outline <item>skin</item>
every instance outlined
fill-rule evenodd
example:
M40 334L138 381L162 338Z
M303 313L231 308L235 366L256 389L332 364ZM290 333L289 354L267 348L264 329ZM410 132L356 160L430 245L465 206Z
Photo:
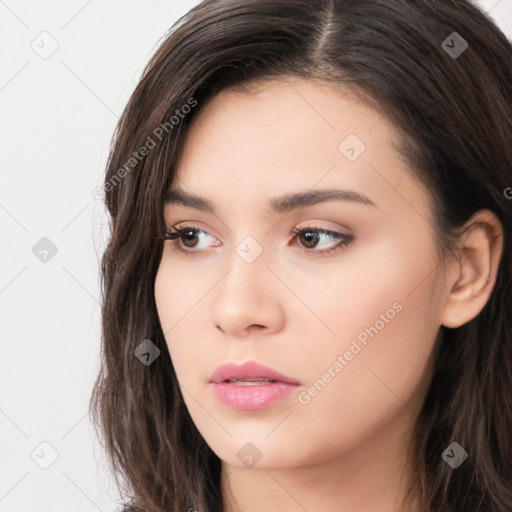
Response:
M155 296L160 321L187 408L200 433L222 461L222 482L226 512L364 511L398 512L408 483L416 479L406 460L412 429L431 379L435 339L441 325L458 327L478 315L490 296L501 253L501 226L492 212L480 211L470 220L456 256L440 263L435 252L430 193L415 179L392 145L398 133L383 116L343 90L328 84L284 79L255 88L250 95L224 89L208 103L191 124L172 184L209 200L217 209L216 215L180 205L167 205L164 211L167 227L188 224L207 232L185 247L180 240L166 241L155 283ZM231 361L239 363L253 359L301 381L297 392L266 410L236 411L218 402L210 389L208 377L219 365ZM376 206L346 201L329 201L288 213L271 214L266 210L269 198L312 189L347 189L366 195ZM397 302L401 307L376 335L336 373L332 368L361 332L373 325ZM324 256L317 252L338 243L322 234L316 245L291 233L293 229L314 226L355 236L352 244ZM338 147L348 134L355 134L367 147L355 161L349 161ZM236 247L250 234L264 252L250 264L237 254ZM236 453L250 441L262 456L251 468L239 460ZM332 379L312 397L308 390L330 369ZM406 510L420 511L417 501ZM185 256L178 248L196 252Z

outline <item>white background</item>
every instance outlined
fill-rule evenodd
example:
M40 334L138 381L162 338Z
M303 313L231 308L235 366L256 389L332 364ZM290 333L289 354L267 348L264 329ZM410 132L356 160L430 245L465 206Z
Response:
M73 1L28 1L0 0L0 213L1 234L0 299L1 326L0 371L0 512L58 512L113 511L119 499L87 414L89 396L98 370L100 341L99 261L109 233L104 206L92 193L101 185L111 139L117 120L139 78L143 68L174 21L197 4L198 0L136 1L89 0ZM511 38L512 0L483 0L479 2L495 17L503 31ZM57 252L41 262L31 249L45 236L56 246ZM51 463L54 449L57 458L46 470L39 466ZM59 46L51 56L46 56L53 46Z

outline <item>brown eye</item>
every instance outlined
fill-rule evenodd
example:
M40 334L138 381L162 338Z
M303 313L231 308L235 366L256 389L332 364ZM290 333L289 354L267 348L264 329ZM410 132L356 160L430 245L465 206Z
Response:
M187 230L182 233L180 237L181 240L183 244L187 247L191 248L195 247L197 240L197 235L200 231L193 229L189 230Z
M203 237L207 236L211 236L203 230L192 226L185 226L171 227L161 238L165 240L172 240L177 249L187 253L201 252L199 250L190 251L181 247L185 247L191 249L195 249ZM219 245L218 243L212 245Z
M339 250L348 245L353 241L353 236L325 229L313 227L307 227L300 229L295 228L292 232L300 242L300 246L307 252L314 254L327 254ZM192 254L202 252L199 250L192 250L197 248L201 238L205 236L211 236L203 230L192 226L186 226L176 227L174 226L161 237L164 240L173 240L177 250L181 251L187 254ZM331 244L324 248L315 250L321 243L323 239L331 240ZM218 246L219 242L212 245Z
M305 247L310 249L315 247L320 237L318 233L313 231L303 231L299 237L299 238L302 237L301 241Z
M309 252L321 254L326 254L340 249L350 244L353 240L353 236L333 231L320 228L308 227L300 229L294 229L293 232L296 236L295 238L299 239L302 246ZM331 240L337 243L321 250L310 250L315 248L321 240L322 236Z

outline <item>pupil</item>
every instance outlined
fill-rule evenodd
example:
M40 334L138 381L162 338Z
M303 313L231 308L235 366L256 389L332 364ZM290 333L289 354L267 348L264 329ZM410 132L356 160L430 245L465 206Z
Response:
M192 245L188 245L188 242L194 242L194 239L196 235L195 232L196 231L190 230L184 234L185 238L186 246L189 247L193 247L193 243Z
M314 246L317 241L318 236L319 235L313 232L305 232L303 236L304 236L306 240L306 244L311 244L311 247Z

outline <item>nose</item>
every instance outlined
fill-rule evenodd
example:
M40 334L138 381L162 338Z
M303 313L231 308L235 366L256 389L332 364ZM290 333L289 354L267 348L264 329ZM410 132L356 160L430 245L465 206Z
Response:
M277 332L282 328L285 313L283 308L283 304L280 300L279 281L266 265L266 260L261 257L252 263L248 263L235 254L231 260L232 264L230 269L216 286L213 298L212 319L216 328L227 334L238 337L248 337L254 335L266 335Z

